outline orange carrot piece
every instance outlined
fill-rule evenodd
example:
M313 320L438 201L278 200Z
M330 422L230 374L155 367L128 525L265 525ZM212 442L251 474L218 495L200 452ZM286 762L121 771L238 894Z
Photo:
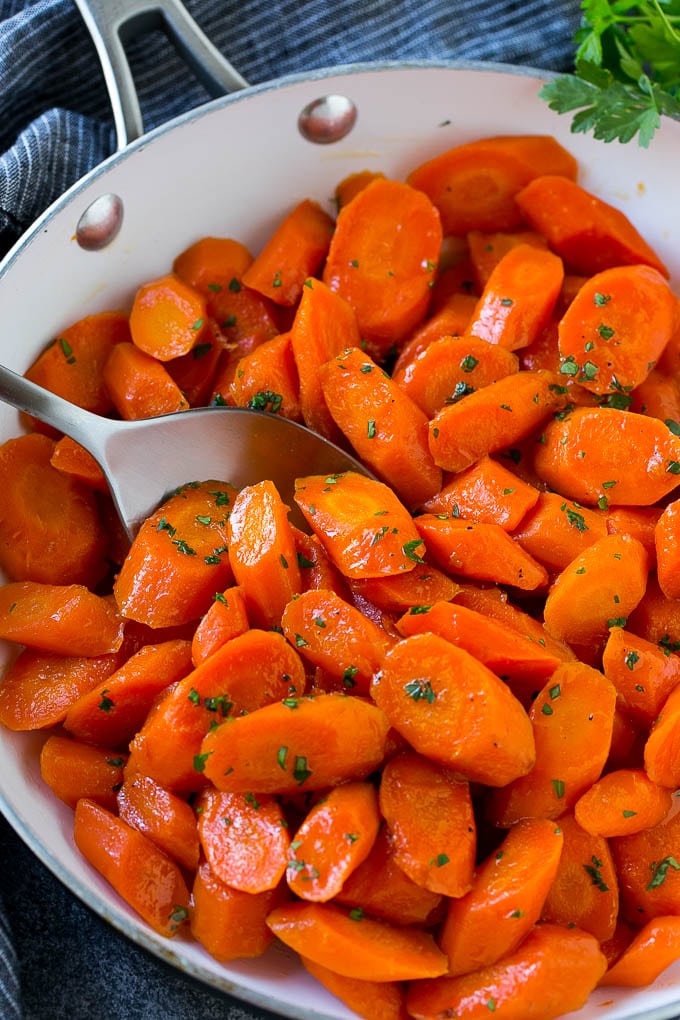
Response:
M512 534L513 539L530 555L549 571L556 572L564 570L575 557L608 533L606 519L600 514L553 492L541 492L535 503Z
M647 922L634 936L631 942L599 982L601 986L643 987L649 985L668 967L680 957L680 918L676 916L657 917Z
M208 863L203 861L196 872L192 890L192 905L190 915L190 927L192 935L214 958L223 963L239 959L260 957L273 941L274 936L266 924L266 920L275 902L277 894L276 890L269 890L255 895L228 887L214 875Z
M657 521L654 534L657 565L657 577L660 588L667 598L673 599L680 598L680 500L674 500L666 506Z
M228 523L228 536L229 558L236 582L242 588L248 617L255 626L269 627L278 626L282 612L289 601L303 589L292 528L288 520L289 509L283 502L273 483L267 480L244 488L235 498Z
M75 807L74 837L76 845L87 861L102 874L120 896L159 934L171 938L188 918L189 892L179 866L169 858L145 836L105 809L88 799L81 799Z
M651 827L661 822L671 808L672 802L671 792L650 779L643 769L619 769L606 774L581 796L574 806L574 815L578 824L589 833L606 837L622 836Z
M655 644L667 655L680 649L680 599L668 599L661 590L655 573L650 573L644 596L629 619L628 626L634 633Z
M116 410L121 417L127 420L136 420L184 410L189 406L186 399L167 369L160 361L129 343L119 343L111 352L103 368L103 378Z
M281 806L275 798L261 793L231 793L207 788L200 795L196 803L198 815L198 833L203 852L215 877L230 887L253 894L276 888L286 871L290 857L290 840Z
M322 694L312 698L287 698L242 716L227 719L224 724L206 735L200 748L206 776L217 788L234 792L291 793L325 788L348 780L365 778L382 762L389 725L384 713L378 708L360 698L338 694Z
M548 173L534 179L516 195L517 206L530 226L547 238L550 248L563 258L567 266L574 272L590 275L615 266L643 263L653 267L667 277L669 273L658 256L642 237L624 213L586 191L572 179Z
M229 483L216 481L192 482L180 488L168 499L140 527L114 584L114 596L124 616L155 628L186 623L199 618L209 607L215 592L224 590L234 578L228 556L227 518L237 492Z
M186 801L162 787L149 777L141 775L134 775L124 781L117 795L118 813L122 820L145 835L157 846L188 871L195 871L199 862L199 843L195 811Z
M525 590L534 590L547 585L548 575L544 567L511 538L499 524L477 523L461 517L443 517L438 514L427 513L415 518L415 524L425 544L425 548L436 564L444 570L455 575L506 584Z
M108 484L102 470L94 458L85 448L69 437L64 436L56 442L50 458L50 463L53 467L90 488L102 492L108 492Z
M287 883L291 891L305 901L326 902L336 896L348 878L367 857L377 836L381 821L376 790L371 782L355 781L331 789L323 799L313 806L295 832L287 867Z
M214 319L208 318L200 340L190 351L165 363L165 367L186 401L191 406L201 406L209 404L218 367L225 349L225 341Z
M386 822L393 845L395 862L415 883L433 892L452 897L461 897L472 887L475 865L476 829L469 783L459 779L448 770L414 751L405 751L388 760L383 770L380 783L380 810Z
M559 574L549 592L544 605L545 628L556 637L570 644L583 645L605 639L611 627L624 627L629 616L641 600L646 588L648 569L648 558L643 546L635 539L625 535L607 535L586 548Z
M641 767L643 762L643 751L646 735L620 706L617 699L617 705L614 715L614 720L610 750L604 772L627 768L632 769Z
M136 292L130 315L130 329L133 342L139 350L162 362L184 355L193 349L197 343L201 342L206 328L207 310L205 300L201 294L172 272L144 284Z
M603 652L602 667L605 674L616 687L618 703L637 725L648 729L661 713L664 703L674 688L680 684L680 659L666 650L630 631L622 628L612 628Z
M362 461L393 489L402 501L410 507L416 507L440 489L442 478L441 470L435 466L428 446L426 414L358 346L345 351L321 367L319 373L323 394L331 415Z
M630 410L639 413L647 414L665 421L680 421L680 388L677 377L655 366L630 395L631 399Z
M18 581L27 580L58 584L76 583L93 585L100 581L106 572L105 558L108 542L93 492L81 483L54 468L50 462L55 449L55 441L39 434L29 434L8 440L0 446L0 565L10 578Z
M293 531L302 581L303 591L325 589L333 591L342 598L350 599L349 590L346 580L335 565L331 561L322 544L316 535L306 533L293 525Z
M391 577L358 579L351 583L352 593L368 600L384 611L402 613L409 608L430 605L441 601L447 602L454 598L460 589L459 585L445 573L429 564L421 564L408 573Z
M427 348L441 339L462 336L465 332L477 300L472 294L453 293L411 333L401 348L391 373L393 380L402 383L407 370L411 370L414 363Z
M473 266L478 293L482 293L494 269L505 255L519 245L530 245L538 249L547 250L547 242L541 234L530 230L518 230L513 232L503 231L488 231L472 230L467 233L467 242L471 261Z
M240 279L253 260L252 256L246 247L236 240L229 238L206 236L195 242L175 257L172 268L174 273L188 285L208 299L213 295L228 287L233 279Z
M361 190L377 178L385 178L383 173L368 170L364 170L350 174L338 183L335 190L335 196L338 207L340 209L347 205Z
M242 357L237 363L231 389L232 402L237 406L269 411L297 421L302 421L299 393L299 380L289 333L283 333L262 343Z
M660 714L652 726L644 748L644 764L647 774L652 781L664 787L675 789L680 785L680 687L676 686L663 704Z
M423 192L395 180L376 179L359 193L339 214L323 274L324 282L354 307L361 336L366 340L370 354L380 362L394 345L400 345L422 319L429 303L430 286L440 253L442 231L438 212Z
M652 827L630 835L614 837L609 841L619 881L621 900L621 916L636 928L655 917L680 914L680 862L677 858L678 840L680 836L680 813L672 810L661 822Z
M385 652L391 643L385 632L357 609L330 590L319 589L304 593L287 604L281 618L281 626L284 634L293 647L308 661L323 668L329 675L342 681L345 688L356 693L367 694L371 676L380 668Z
M248 630L249 626L243 590L240 586L232 586L224 591L214 594L212 603L194 631L191 648L192 661L195 667L199 665L230 639L238 636Z
M85 694L71 705L64 719L64 728L77 739L114 748L128 743L143 723L156 697L169 685L183 678L191 669L191 647L189 641L178 639L162 643L145 645L128 659L117 671L107 678L106 683Z
M517 229L522 223L522 214L515 202L515 196L527 183L540 174L562 174L575 179L578 167L574 158L550 136L518 136L491 137L459 145L425 162L412 171L407 179L412 186L427 193L441 213L444 234L464 234L472 230L492 231Z
M539 490L525 482L492 457L484 456L480 460L463 471L444 480L444 485L436 495L423 504L423 509L429 513L456 515L476 523L492 524L502 527L506 532L516 529L538 502L540 495Z
M655 529L662 512L660 507L625 506L609 508L605 514L608 534L617 534L626 533L638 539L644 546L648 554L651 569L656 567Z
M574 661L560 665L534 700L529 712L536 749L535 763L531 771L501 789L494 790L488 802L488 816L495 825L506 827L525 817L557 818L572 807L579 798L600 776L609 752L616 697L613 685L598 671L582 662Z
M438 943L449 959L449 975L458 976L494 964L516 948L538 920L549 889L556 876L563 844L562 832L555 822L539 819L524 819L512 827L498 848L483 861L477 870L473 887L462 898L450 900Z
M123 783L124 767L127 757L107 749L53 734L45 741L40 754L40 769L42 778L56 796L73 809L80 798L86 797L111 810L115 810L117 792Z
M365 916L359 911L347 911L332 904L293 902L274 909L266 919L269 927L279 939L305 957L344 976L379 981L401 981L437 976L446 971L446 958L437 947L431 934L416 928L401 928Z
M354 471L330 476L314 475L297 479L295 487L295 501L310 527L318 537L332 562L347 578L359 578L389 576L412 570L421 561L424 544L408 511L388 486Z
M123 641L123 622L110 598L94 594L82 585L54 585L22 580L0 586L0 638L44 651L77 656L98 656L118 651Z
M542 924L534 927L517 949L497 963L470 974L412 983L407 994L407 1011L414 1020L435 1020L448 1014L468 1017L472 1020L487 1020L489 1013L497 1011L508 1020L553 1020L584 1005L606 969L607 963L596 939L591 935L576 928L566 929L558 925Z
M530 771L535 761L535 750L531 724L521 704L502 681L466 651L430 632L402 639L387 652L381 670L374 676L371 690L374 701L385 713L391 724L415 750L474 782L482 782L492 786L502 786Z
M405 988L403 983L394 981L379 982L368 979L353 978L338 974L330 969L312 961L305 957L301 957L301 962L306 970L324 987L359 1016L367 1020L405 1020Z

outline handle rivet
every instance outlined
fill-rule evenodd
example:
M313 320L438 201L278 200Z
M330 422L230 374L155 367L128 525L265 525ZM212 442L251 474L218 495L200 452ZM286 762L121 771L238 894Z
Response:
M345 137L353 128L357 118L357 109L353 101L345 96L337 94L331 94L314 100L305 106L298 119L298 126L301 133L308 141L318 144L328 144L336 142Z
M118 195L111 193L106 193L94 200L81 215L76 228L75 238L82 249L92 251L99 250L110 244L117 235L122 224L124 211L122 199Z

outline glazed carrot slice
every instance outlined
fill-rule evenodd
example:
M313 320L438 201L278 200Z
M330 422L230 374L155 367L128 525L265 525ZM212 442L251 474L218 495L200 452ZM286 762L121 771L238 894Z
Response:
M50 463L53 467L90 488L102 492L108 492L108 484L102 471L94 457L83 447L69 437L64 436L56 442L50 458Z
M444 480L444 484L436 495L423 504L423 509L429 513L455 515L477 523L495 524L507 531L514 531L540 500L539 490L525 482L498 461L488 456L483 456L480 460L466 469Z
M214 875L208 863L204 861L200 865L196 873L192 889L192 905L190 915L190 927L192 935L214 958L223 963L239 959L260 957L273 941L274 937L265 920L275 903L277 890L269 890L255 895L228 887Z
M636 928L655 917L680 914L680 862L677 857L677 849L680 830L680 814L672 810L661 822L652 827L630 835L614 837L609 841L619 881L621 900L621 916Z
M634 769L641 766L643 759L643 751L646 735L617 703L614 719L610 749L604 772L620 769Z
M476 1020L487 1020L489 1013L497 1011L508 1020L551 1020L583 1006L606 969L607 962L595 937L576 928L566 929L559 925L544 924L535 926L518 948L497 963L467 975L440 978L411 984L407 994L407 1008L409 1015L417 1020L433 1020L447 1014L464 1016Z
M293 525L293 531L302 581L303 591L325 589L333 591L341 598L350 599L349 590L346 580L335 565L331 561L322 544L316 535L306 533Z
M477 300L473 295L455 292L451 295L418 326L410 335L400 350L391 373L393 379L401 384L404 380L407 370L411 371L415 362L426 349L441 339L459 337L465 333Z
M680 599L668 599L661 590L654 573L650 573L645 593L629 620L628 626L635 633L655 644L667 655L680 649Z
M215 594L212 603L194 631L191 647L191 653L194 666L198 666L230 639L244 633L249 627L243 589L239 586L234 586Z
M450 900L438 943L448 957L450 974L454 976L468 973L493 964L514 950L538 920L549 889L556 876L563 844L563 836L558 824L547 820L525 819L513 826L498 847L477 868L473 887L462 898Z
M428 447L426 415L379 367L374 360L358 347L353 347L320 367L319 374L323 394L331 415L362 461L393 489L402 501L410 507L417 507L441 487L442 472L434 463Z
M195 810L185 800L161 786L148 776L134 775L124 781L117 795L118 814L123 820L146 836L169 856L190 872L197 868L199 860L199 844Z
M487 231L473 230L468 232L466 237L470 258L473 266L478 293L482 293L494 269L505 255L519 245L530 245L538 249L547 250L547 242L541 234L531 230L503 231Z
M447 769L413 751L405 751L388 760L383 770L380 783L380 811L386 821L393 845L395 862L415 883L433 892L452 897L461 897L471 888L475 869L476 829L469 783L457 778Z
M159 278L143 284L136 293L130 314L130 329L133 342L138 349L162 362L184 355L201 342L206 328L207 310L205 300L201 294L172 272Z
M635 412L647 414L665 421L669 420L680 421L680 388L676 377L654 366L646 377L635 389L630 395L631 399L630 410Z
M215 592L224 590L234 578L228 556L227 518L237 492L229 483L216 481L193 482L182 487L142 523L114 584L114 594L123 616L156 628L185 623L199 618L209 607Z
M432 633L422 633L403 639L387 652L381 669L373 679L371 690L374 701L385 713L393 727L421 754L473 781L500 787L530 771L535 761L535 751L531 724L522 706L503 682L469 653Z
M442 569L454 575L511 585L524 590L534 590L548 584L548 575L544 567L511 538L499 524L473 522L466 518L427 513L415 518L416 527L424 542L427 552Z
M660 714L652 726L644 750L644 763L647 774L652 781L673 790L680 785L680 764L678 760L678 749L680 741L680 688L675 686L662 706Z
M513 539L530 555L552 573L562 571L581 553L591 545L608 534L607 523L603 515L553 492L540 492L535 503L512 534Z
M287 604L281 618L281 626L284 634L293 647L306 659L317 666L321 666L328 674L341 680L346 688L357 693L367 694L371 676L381 665L385 652L391 643L385 632L356 608L329 590L319 589L304 593Z
M230 887L254 894L276 888L284 874L290 858L290 840L281 806L275 798L259 793L232 793L208 789L201 793L196 803L198 815L198 833L203 852L215 877Z
M86 797L111 810L115 809L117 801L116 795L123 782L124 768L127 757L103 747L98 747L55 734L48 737L40 752L40 767L41 777L57 797L74 809L79 798Z
M186 401L191 406L202 406L209 403L218 367L225 349L225 342L215 320L208 317L201 339L190 351L165 363L165 367Z
M350 174L338 183L335 190L335 197L339 210L346 205L365 187L377 178L385 178L383 173L368 170L364 170Z
M75 814L74 837L76 845L87 861L102 874L120 896L159 934L171 938L188 918L189 892L179 866L172 861L145 836L105 809L88 799L81 799L76 806Z
M360 698L337 694L322 694L312 698L287 698L246 715L228 719L224 724L206 735L200 748L206 776L217 788L235 792L289 793L326 788L348 780L365 778L382 762L389 723L381 710Z
M547 420L564 402L566 390L559 376L546 372L522 372L514 373L469 394L453 404L443 407L432 419L429 429L429 446L435 462L445 470L455 472L463 470L483 456L509 447L526 438Z
M574 805L574 815L578 824L589 833L606 837L622 836L651 827L661 822L671 808L672 798L670 790L653 781L644 770L639 769L621 769L609 772L584 793Z
M676 312L676 300L666 280L656 268L644 265L615 267L595 274L580 289L559 323L559 348L562 361L560 372L578 381L583 387L597 394L609 393L622 389L627 393L643 382L667 345L674 331Z
M612 628L603 651L602 660L603 671L616 688L618 703L636 724L648 730L660 714L664 703L672 691L680 682L680 659L664 648L626 629L617 627Z
M20 581L0 586L0 638L44 651L79 656L98 656L118 651L123 641L123 622L110 598L96 595L82 585L54 585L28 581Z
M472 335L512 351L526 347L537 339L548 323L561 291L564 273L561 259L553 253L528 244L520 244L508 251L493 269L480 297L468 327L468 332Z
M517 205L527 223L546 238L551 249L563 258L568 267L575 272L590 275L614 266L643 263L653 267L667 277L669 273L658 256L641 236L625 214L587 191L573 180L549 172L534 179L516 195Z
M244 488L235 498L228 521L228 533L229 559L237 584L242 588L248 617L255 626L269 627L278 625L284 608L293 596L301 593L302 585L294 536L288 518L289 509L283 502L273 483L268 480Z
M640 542L626 534L620 535L607 535L586 548L559 574L549 592L544 605L544 619L547 630L558 638L572 644L586 645L606 638L611 627L625 627L629 616L641 600L647 583L648 561L646 552Z
M646 923L634 936L629 945L605 974L600 982L601 986L643 987L652 983L663 971L680 957L680 919L676 916L654 918Z
M378 481L351 471L330 476L314 475L297 479L295 486L295 501L310 527L321 541L331 560L344 576L351 578L363 578L395 575L412 570L422 559L424 544L408 511L388 486Z
M495 231L516 229L522 222L522 214L515 202L515 196L527 183L539 174L564 174L571 178L576 178L577 165L572 156L550 136L523 136L519 135L486 138L457 146L425 162L412 171L407 178L410 184L428 194L441 213L444 234L464 234L471 230Z
M332 904L296 902L275 908L266 919L269 927L279 939L305 957L344 976L379 981L400 981L436 976L445 972L446 960L429 933L416 928L400 928L363 915L360 911L347 911Z
M359 1015L372 1020L402 1020L405 1016L405 989L402 982L381 982L344 976L306 958L301 956L301 962L305 969L322 985L338 999Z
M358 579L351 583L352 592L368 600L384 611L402 613L412 607L428 606L440 601L447 602L454 598L460 589L458 583L437 568L429 564L422 564L405 574L390 577Z
M347 300L355 311L361 336L367 341L369 353L377 360L382 360L393 345L399 345L423 318L429 302L430 286L440 253L442 231L438 212L423 192L400 182L386 179L376 179L359 193L339 214L323 274L324 283Z
M357 781L343 784L330 790L320 802L313 806L296 831L291 845L287 869L287 886L301 899L317 902L326 902L338 894L349 877L367 857L377 836L381 821L376 790L371 782Z
M534 700L529 712L536 749L535 764L528 774L493 792L488 803L488 816L497 826L506 827L525 817L557 818L573 806L579 798L600 776L609 752L616 697L613 685L598 671L582 662L574 661L560 665Z
M656 567L655 529L662 512L662 507L623 506L608 508L605 514L608 533L613 534L627 533L639 540L645 548L648 554L651 569Z
M107 538L94 495L90 489L50 465L56 442L38 433L10 439L0 446L0 486L3 494L0 503L0 565L11 579L60 584L79 583L92 586L101 580L106 571Z
M107 678L106 683L85 694L71 705L64 719L64 728L77 739L110 747L117 747L128 743L143 723L156 697L169 685L183 678L191 669L191 647L189 641L178 639L156 644L146 645L130 657L117 671Z
M302 421L299 393L299 380L289 333L283 333L260 344L241 358L236 365L231 386L231 398L236 406L269 411L297 421Z
M126 420L136 420L184 410L188 407L187 401L167 368L158 360L130 343L119 343L111 352L103 368L103 378L117 413Z
M233 279L240 279L253 260L251 254L243 244L230 238L206 236L195 242L176 256L173 262L173 272L187 284L207 298L228 287Z
M657 566L657 577L659 585L667 598L675 599L680 597L680 555L679 551L680 541L680 500L674 500L666 506L657 521L654 535Z

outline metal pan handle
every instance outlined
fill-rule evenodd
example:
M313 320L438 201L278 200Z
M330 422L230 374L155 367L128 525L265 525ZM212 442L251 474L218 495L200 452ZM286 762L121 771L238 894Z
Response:
M210 41L179 0L75 0L98 53L113 111L118 149L123 149L129 143L143 134L143 121L134 81L125 52L125 42L158 29L162 30L210 94L216 97L247 87L248 83Z

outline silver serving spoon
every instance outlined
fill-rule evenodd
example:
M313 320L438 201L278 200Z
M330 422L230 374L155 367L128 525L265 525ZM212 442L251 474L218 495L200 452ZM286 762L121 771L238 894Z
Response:
M137 421L112 420L86 411L0 365L0 399L60 431L85 447L97 460L107 479L116 508L129 537L133 538L144 519L149 516L168 494L189 481L214 479L229 482L238 488L267 479L273 480L284 501L293 508L294 479L304 474L335 473L353 469L369 476L370 472L350 454L299 424L270 413L242 408L224 407L197 408Z

